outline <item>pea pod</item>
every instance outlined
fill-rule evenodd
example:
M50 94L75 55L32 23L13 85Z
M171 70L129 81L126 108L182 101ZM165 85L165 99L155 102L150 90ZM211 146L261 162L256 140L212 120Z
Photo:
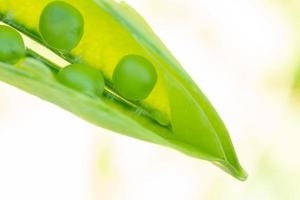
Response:
M26 71L30 66L20 69L4 63L0 63L0 79L61 107L96 125L142 140L174 148L190 156L210 161L240 180L245 180L247 175L239 163L227 130L222 121L208 100L197 86L147 24L132 8L123 2L119 3L108 0L65 0L80 12L84 19L84 33L78 45L69 52L61 52L48 46L53 51L70 63L83 63L96 68L103 73L106 86L103 97L94 98L79 91L73 90L61 84L56 79L46 78L39 73L33 75ZM128 55L138 55L148 60L154 67L157 75L154 87L146 98L142 98L137 102L124 98L114 90L113 77L114 71L121 59ZM46 46L38 30L40 16L44 8L52 1L48 0L29 0L25 2L18 0L0 0L0 15L3 22L14 27L39 43ZM47 63L45 58L44 62L49 68L53 68L52 64ZM35 55L28 52L27 57L35 58ZM25 65L31 63L26 61Z

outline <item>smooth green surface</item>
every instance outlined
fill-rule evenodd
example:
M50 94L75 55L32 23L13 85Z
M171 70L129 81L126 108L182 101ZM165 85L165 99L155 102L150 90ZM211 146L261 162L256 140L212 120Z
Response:
M157 74L153 65L146 59L140 56L136 55L128 55L121 59L114 71L113 76L113 83L115 88L121 95L127 99L135 101L139 101L145 99L150 93L153 89L157 81Z
M39 30L41 35L44 40L50 47L63 51L69 51L77 46L81 39L84 31L84 21L82 16L80 12L75 8L71 5L62 1L55 1L48 4L44 9L40 17L39 26Z
M67 86L80 92L82 92L91 95L102 95L104 88L105 82L104 84L104 79L101 73L101 72L96 69L86 65L82 64L72 64L62 69L61 69L57 76L57 80L63 84Z
M199 105L183 87L176 83L176 81L170 77L167 77L169 83L168 87L171 110L171 122L174 133L179 138L185 142L190 144L193 146L197 146L201 147L202 151L205 155L204 156L213 160L215 158L223 158L224 154L220 144L218 140L214 129L209 122L209 121L202 109L199 109ZM210 152L207 155L206 152Z
M146 99L140 102L125 103L114 96L105 94L103 98L93 100L74 90L70 93L61 85L54 90L43 83L44 79L30 80L26 77L22 77L22 85L16 81L17 74L14 70L9 76L16 78L7 80L5 76L0 76L0 79L58 105L90 122L111 130L136 138L174 148L190 156L210 161L235 177L241 180L245 180L247 175L239 163L227 129L210 102L177 61L136 11L123 2L117 3L111 0L67 0L83 14L85 21L85 33L79 45L69 54L61 55L70 62L79 61L99 69L103 72L107 85L111 86L112 75L115 67L122 58L129 54L136 54L147 58L155 67L158 77L154 89ZM51 0L29 0L29 3L35 5L37 11L33 12L26 6L20 7L20 0L0 0L0 13L4 14L14 12L14 18L4 18L5 22L14 26L27 35L44 44L35 29L38 23L36 19L44 7ZM189 112L182 110L186 108Z
M22 38L20 34L12 28L7 26L1 25L0 26L0 61L3 62L13 64L17 63L25 54L25 46Z

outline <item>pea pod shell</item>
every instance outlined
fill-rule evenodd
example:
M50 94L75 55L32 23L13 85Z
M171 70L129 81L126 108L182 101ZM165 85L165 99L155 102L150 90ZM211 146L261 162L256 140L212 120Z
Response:
M121 57L127 54L139 54L148 58L157 67L158 75L158 82L151 95L143 103L164 113L170 120L171 126L165 127L138 114L125 106L121 106L117 103L104 100L96 102L81 94L66 89L51 82L46 83L39 79L33 79L14 70L11 66L1 65L0 79L60 106L65 109L70 111L86 120L103 127L129 136L170 147L174 148L184 153L194 157L211 161L224 170L240 180L245 180L247 176L239 162L227 130L219 116L206 97L177 61L159 39L139 14L124 2L119 3L108 0L72 0L67 1L80 10L86 20L84 37L77 47L71 53L72 57L80 56L82 60L101 69L108 81L111 79L113 68ZM36 6L37 12L26 19L31 10L25 6L21 7L16 4L21 0L0 0L0 13L4 15L9 12L20 11L13 19L4 18L4 21L12 25L21 24L25 27L19 29L39 40L36 28L38 22L36 18L44 6L51 1L30 0L26 2ZM5 78L4 74L15 78L14 80ZM99 30L95 30L95 24L99 25ZM90 109L83 109L86 105ZM188 106L187 112L184 110ZM71 100L75 98L76 102Z

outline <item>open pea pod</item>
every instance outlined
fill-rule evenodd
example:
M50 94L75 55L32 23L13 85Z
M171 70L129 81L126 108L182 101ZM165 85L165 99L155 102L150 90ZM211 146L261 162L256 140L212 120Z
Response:
M210 103L190 77L154 33L144 20L133 9L123 2L119 3L108 0L68 0L67 2L79 10L83 17L85 23L83 36L77 47L68 53L62 53L54 49L51 50L70 63L85 63L98 69L103 73L106 85L104 95L100 97L91 96L71 89L59 83L55 77L58 67L32 51L27 50L27 57L15 65L0 63L0 80L8 83L59 106L94 124L138 139L174 148L190 156L210 161L240 180L245 180L247 176L239 163L228 133L222 121ZM157 74L157 82L149 97L139 102L131 102L121 97L115 92L112 80L113 72L118 62L125 56L131 54L139 55L148 59L155 67ZM51 0L0 0L0 17L3 22L13 27L46 47L38 31L39 20L42 10Z

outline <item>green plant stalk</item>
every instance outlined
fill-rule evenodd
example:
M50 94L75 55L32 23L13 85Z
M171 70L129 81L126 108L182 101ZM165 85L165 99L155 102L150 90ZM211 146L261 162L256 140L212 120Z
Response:
M80 8L82 12L93 9L93 13L84 15L86 21L93 20L103 20L118 30L125 41L132 46L130 51L135 51L145 55L156 65L162 81L157 85L161 93L153 92L152 97L146 101L138 104L126 101L114 93L109 77L109 71L105 71L107 88L105 95L101 98L94 98L72 90L60 84L49 74L45 68L54 73L58 68L52 62L45 59L35 52L28 51L28 55L36 59L36 63L26 60L20 64L23 68L0 63L0 80L8 83L59 106L94 124L125 135L150 142L174 148L190 156L210 161L240 180L245 180L247 175L240 165L229 136L228 132L219 116L205 96L146 23L134 10L124 3L118 3L108 0L70 0L69 2ZM2 21L14 27L21 32L45 46L34 26L35 22L23 20L18 16L14 16L14 11L21 9L18 13L29 12L24 7L20 8L15 6L16 1L0 0L0 14ZM68 54L63 54L52 49L51 50L70 63L83 62L91 63L95 62L88 53L83 55L83 59L79 57L78 49ZM159 118L152 111L164 114L163 121L167 118L171 121L169 126L160 125ZM128 51L121 48L116 44L111 44L112 51L102 53L115 52L115 48L120 49L119 55L124 54ZM43 5L50 1L28 0L31 5ZM162 106L152 99L166 99ZM82 43L86 42L95 36L88 34ZM85 52L89 53L91 47L85 45ZM109 30L100 30L99 34L109 33ZM112 63L107 59L105 66ZM32 66L39 66L31 70Z

